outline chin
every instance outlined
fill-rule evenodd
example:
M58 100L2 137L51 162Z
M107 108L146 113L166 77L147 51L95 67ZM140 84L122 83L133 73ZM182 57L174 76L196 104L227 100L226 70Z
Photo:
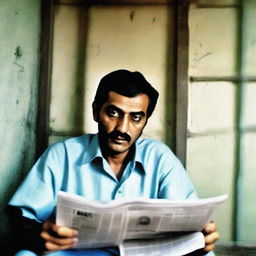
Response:
M125 152L129 150L129 146L125 147L126 146L116 145L109 145L109 149L114 153L116 154L120 154Z

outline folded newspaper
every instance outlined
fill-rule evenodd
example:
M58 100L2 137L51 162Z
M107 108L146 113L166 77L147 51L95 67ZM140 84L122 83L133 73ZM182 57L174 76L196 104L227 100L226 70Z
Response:
M206 223L212 220L213 215L221 204L227 199L227 195L223 195L205 199L181 200L155 199L146 199L142 198L134 199L120 199L111 201L107 203L97 201L89 200L84 197L65 192L59 191L58 196L56 222L58 225L62 225L74 228L79 231L79 241L75 248L96 248L114 246L119 246L121 256L163 256L168 255L177 256L184 255L196 250L204 247L204 237L201 231Z

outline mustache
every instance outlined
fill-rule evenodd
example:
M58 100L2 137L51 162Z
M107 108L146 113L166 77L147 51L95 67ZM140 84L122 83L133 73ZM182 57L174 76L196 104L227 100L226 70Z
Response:
M108 137L113 139L120 138L125 140L129 142L131 141L131 137L126 133L122 133L116 130L113 131L108 134Z

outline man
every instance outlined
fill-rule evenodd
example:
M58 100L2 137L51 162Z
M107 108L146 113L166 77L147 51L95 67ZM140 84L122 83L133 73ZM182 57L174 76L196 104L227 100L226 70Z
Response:
M149 118L153 112L158 98L158 92L149 84L141 73L124 70L117 70L103 77L99 84L93 104L93 116L98 125L98 134L88 134L61 142L49 147L33 167L28 176L9 203L12 208L18 210L22 216L17 222L22 236L28 237L21 243L32 250L37 251L43 250L53 256L66 255L119 255L118 248L106 248L86 250L74 250L70 249L78 242L79 236L77 231L67 227L61 227L54 224L54 218L57 192L60 190L85 196L90 199L108 201L124 197L164 198L171 199L183 199L196 198L196 193L182 165L166 145L154 140L139 138ZM204 230L206 245L203 251L199 252L201 256L212 250L215 242L219 237L214 223L209 223ZM28 242L32 239L39 242L34 245ZM27 251L18 255L27 255ZM18 214L13 210L15 218Z

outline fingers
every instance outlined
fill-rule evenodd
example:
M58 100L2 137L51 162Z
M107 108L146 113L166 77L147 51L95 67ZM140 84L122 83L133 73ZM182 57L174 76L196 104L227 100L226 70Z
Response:
M47 251L52 251L63 250L71 248L76 245L77 241L75 242L65 243L61 244L61 245L56 242L58 241L48 241L45 243L45 247Z
M210 234L205 236L205 243L208 244L215 243L220 237L218 232L212 232L214 233L210 233Z
M214 250L215 246L215 244L209 244L205 246L203 250L205 251L203 252L209 252L213 250Z
M207 223L203 231L203 232L205 236L205 244L204 251L207 252L208 252L214 249L215 248L215 244L216 242L220 237L219 233L217 231L217 227L215 223L213 222L209 222L211 223Z
M217 226L215 222L212 221L212 222L207 223L204 228L203 232L208 233L215 232L217 230Z
M45 241L53 243L57 245L61 245L59 246L66 245L70 245L70 246L78 242L78 238L76 237L64 238L66 237L55 237L53 236L49 233L45 231L43 231L42 233L41 231L41 236Z
M52 222L48 221L45 221L43 225L43 231L54 233L55 233L56 236L65 237L74 237L78 235L78 231L74 229L62 226L57 225ZM54 232L51 232L52 231Z
M45 221L43 225L43 229L40 235L44 240L45 242L45 246L48 251L64 250L73 247L78 241L78 237L77 239L78 232L75 230L67 227L59 226L49 221Z

